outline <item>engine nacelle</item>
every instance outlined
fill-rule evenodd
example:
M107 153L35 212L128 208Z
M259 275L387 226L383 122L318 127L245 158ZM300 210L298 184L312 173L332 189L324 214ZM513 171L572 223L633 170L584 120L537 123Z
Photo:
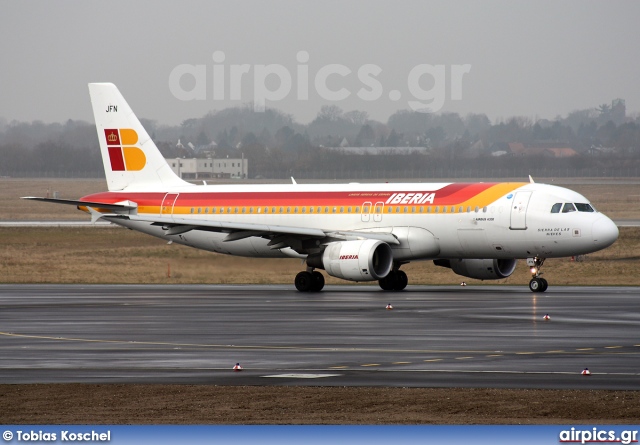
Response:
M456 274L471 278L483 280L501 279L509 277L514 271L516 266L516 259L440 259L434 261L434 265L451 268Z
M393 253L389 245L379 240L369 239L365 240L332 242L328 244L322 254L307 257L307 264L312 267L323 269L331 276L352 281L373 281L386 277L391 270L393 263Z

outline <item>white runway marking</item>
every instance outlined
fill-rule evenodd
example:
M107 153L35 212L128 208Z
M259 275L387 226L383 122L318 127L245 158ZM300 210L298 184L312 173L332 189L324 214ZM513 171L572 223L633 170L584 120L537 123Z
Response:
M315 379L320 378L340 376L342 374L313 374L293 373L288 374L266 375L265 374L264 378L285 378L308 379Z

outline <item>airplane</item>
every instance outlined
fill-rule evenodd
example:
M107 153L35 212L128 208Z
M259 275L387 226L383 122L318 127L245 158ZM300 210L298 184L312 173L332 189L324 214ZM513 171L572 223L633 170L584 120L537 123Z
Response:
M183 180L174 173L115 85L111 83L90 83L89 88L108 188L107 192L93 194L75 200L35 197L22 198L71 205L90 214L93 222L101 219L175 243L224 254L265 258L300 258L307 266L295 277L295 287L302 292L321 291L325 282L321 269L331 276L356 282L378 281L381 290L400 291L406 288L409 279L401 266L412 261L429 260L462 276L483 280L503 279L513 274L518 259L526 259L532 275L529 285L531 292L546 292L548 281L540 276L545 259L588 254L608 247L618 239L618 228L608 217L597 211L587 198L569 189L535 182L530 178L529 182L324 184L280 184L196 185Z

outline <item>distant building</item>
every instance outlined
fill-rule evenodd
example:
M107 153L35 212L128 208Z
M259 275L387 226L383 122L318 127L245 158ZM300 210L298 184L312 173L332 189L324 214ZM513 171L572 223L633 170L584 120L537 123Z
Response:
M183 179L200 179L221 178L244 179L248 177L248 159L244 158L228 158L214 159L208 158L204 159L196 158L171 158L166 160L174 172Z

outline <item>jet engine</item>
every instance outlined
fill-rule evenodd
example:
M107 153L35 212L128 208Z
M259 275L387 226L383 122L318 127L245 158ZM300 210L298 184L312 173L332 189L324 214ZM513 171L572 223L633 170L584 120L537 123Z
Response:
M352 241L342 241L329 243L321 254L313 255L307 258L308 266L325 270L331 276L357 282L362 281L374 281L386 277L391 270L393 263L393 255L391 247L387 244L379 240L367 239Z
M508 277L514 272L516 265L516 259L439 259L434 261L435 265L452 269L456 274L471 278L483 280L502 279Z

